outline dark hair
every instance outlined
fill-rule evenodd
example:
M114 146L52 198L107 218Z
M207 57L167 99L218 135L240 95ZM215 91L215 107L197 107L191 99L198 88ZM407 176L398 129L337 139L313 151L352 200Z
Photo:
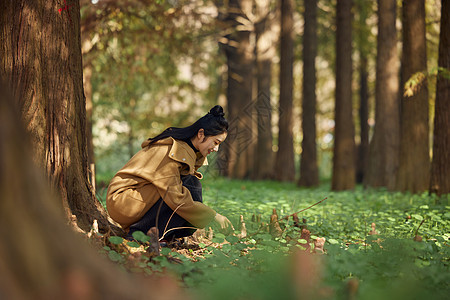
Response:
M186 140L196 135L200 129L204 129L205 136L212 136L220 134L227 132L228 128L228 121L224 118L224 114L223 109L220 105L216 105L205 115L189 126L184 128L170 127L166 129L161 133L155 137L149 138L150 144L159 140L169 137L179 140Z

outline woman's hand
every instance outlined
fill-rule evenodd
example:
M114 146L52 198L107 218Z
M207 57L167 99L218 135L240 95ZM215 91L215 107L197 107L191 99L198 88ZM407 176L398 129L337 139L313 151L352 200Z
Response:
M222 231L227 231L231 228L233 231L234 229L234 228L232 224L227 217L221 215L217 213L215 217L215 221L220 224L221 230Z

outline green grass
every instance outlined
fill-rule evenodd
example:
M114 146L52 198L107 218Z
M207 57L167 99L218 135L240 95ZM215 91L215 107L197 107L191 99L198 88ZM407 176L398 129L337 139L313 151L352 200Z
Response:
M427 193L416 195L405 193L394 193L383 190L367 190L357 187L354 191L332 192L327 184L314 189L299 188L293 184L270 182L254 182L217 179L203 182L205 202L221 213L228 216L237 228L239 215L243 215L250 233L257 230L257 224L252 224L251 219L252 214L261 214L263 220L267 223L273 208L277 209L279 215L284 216L308 207L326 197L325 201L301 214L307 221L308 228L313 235L327 238L325 248L327 252L323 261L323 283L336 292L330 298L338 298L342 295L346 280L355 277L360 280L359 299L421 299L432 296L433 299L446 299L450 293L449 252L450 224L450 213L447 196L439 200ZM266 289L264 296L256 299L273 299L292 289L286 274L286 256L288 246L281 237L276 243L269 243L257 240L255 255L264 257L263 262L268 257L281 260L270 267L270 259L264 268L254 261L251 254L239 259L246 268L235 266L240 276L236 277L229 273L230 284L237 284L242 278L246 278L243 291L250 293L255 290ZM285 283L275 288L265 284L264 279L284 277L280 274L285 276ZM425 240L421 243L413 241L416 231L423 219L424 221L418 232ZM213 282L211 286L206 288L214 298L219 296ZM377 236L369 235L372 223L376 223ZM260 267L266 271L256 272L257 276L251 276ZM228 296L238 298L239 292ZM241 276L247 271L249 276ZM378 243L371 242L380 239Z
M375 223L377 230L382 236L400 238L414 238L414 232L425 217L424 223L421 227L419 233L429 239L434 238L448 238L450 226L450 212L448 204L448 197L439 200L443 204L435 204L438 200L434 195L430 196L426 193L417 195L401 193L394 193L381 190L367 190L357 187L354 191L332 192L327 184L313 189L299 188L294 184L264 181L256 182L218 179L203 182L205 204L209 205L222 214L229 216L233 223L237 225L239 216L242 214L246 220L250 219L252 214L261 214L263 219L268 222L273 208L277 209L279 215L284 216L308 207L326 197L325 201L301 214L308 222L308 228L317 235L333 238L342 241L356 239L363 239L371 229L371 223Z
M244 215L249 236L241 240L233 235L223 235L215 228L214 242L229 242L218 246L201 244L204 253L194 261L175 251L165 250L166 255L144 266L151 273L166 268L181 278L185 285L193 291L198 299L297 299L301 298L320 299L345 299L346 282L353 277L359 281L358 299L447 299L450 292L449 254L450 222L449 197L437 198L426 193L418 195L388 192L384 190L365 190L358 186L354 191L331 192L328 183L313 189L299 188L293 184L264 181L256 182L204 177L203 184L205 203L229 218L237 230L239 226L239 216ZM294 259L304 244L298 242L300 235L298 228L292 226L292 220L282 222L283 233L282 237L274 238L258 222L252 222L252 215L261 215L261 221L268 224L273 207L281 217L311 206L326 197L325 201L301 213L298 217L307 219L307 226L313 236L326 238L325 255L314 255L309 262ZM305 279L294 270L303 270L307 278L321 277L310 289L300 288ZM168 263L167 256L173 256L183 260L182 264ZM412 241L422 221L418 234L424 238L422 242ZM377 235L369 235L372 223L376 224ZM317 263L318 267L308 268L308 263Z

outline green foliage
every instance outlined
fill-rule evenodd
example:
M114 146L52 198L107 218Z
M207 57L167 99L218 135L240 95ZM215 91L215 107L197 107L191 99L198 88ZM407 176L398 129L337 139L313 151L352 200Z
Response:
M125 3L120 1L94 4L86 3L82 9L83 45L91 45L83 53L84 66L92 71L93 133L98 174L116 172L140 147L141 142L150 136L154 136L169 126L187 126L203 114L216 102L217 90L216 84L218 67L223 63L221 59L216 57L217 49L214 15L201 13L206 7L215 7L212 3L207 4L202 1L152 1L143 5L142 1L132 0Z
M107 246L103 247L101 252L106 254L110 260L117 263L121 263L125 261L125 253L123 253L121 254Z
M429 297L435 299L445 299L450 291L449 253L450 217L448 198L441 199L440 203L447 200L446 204L436 204L438 199L425 193L417 195L387 192L383 190L364 190L360 188L351 192L330 192L327 185L314 189L300 189L292 184L269 182L254 182L230 180L217 178L213 182L206 177L204 188L204 198L206 203L232 220L236 229L239 228L239 214L244 216L248 235L243 238L238 237L239 230L231 234L222 234L215 227L213 240L199 243L197 250L190 249L183 252L168 248L161 249L162 256L146 259L137 269L149 274L158 274L165 269L178 276L186 286L194 292L197 299L294 299L299 297L295 283L300 280L295 270L303 267L293 258L294 254L309 248L314 249L314 244L300 237L300 231L291 220L279 221L284 233L275 239L260 222L268 223L272 209L276 208L280 218L307 207L328 196L326 200L299 215L300 219L305 218L307 227L312 233L311 239L326 237L325 255L313 255L322 259L317 269L306 269L313 274L318 273L322 279L311 289L331 291L324 298L341 299L348 279L355 278L359 280L358 299L422 299ZM127 254L117 252L106 247L106 253L110 259L123 265ZM148 238L142 233L136 233L135 239L147 246ZM110 237L110 242L115 245L122 243L123 239ZM416 232L424 239L421 243L413 240ZM376 224L376 233L371 235L372 223ZM252 216L260 215L261 221ZM299 294L307 296L307 290ZM136 272L136 267L128 269Z
M417 93L423 84L431 77L436 77L441 76L442 78L450 80L450 70L442 67L436 67L427 72L418 72L412 75L406 82L404 86L404 96L410 97Z
M144 243L146 243L150 241L150 237L143 233L144 232L138 231L136 231L132 233L133 238L138 241Z
M113 236L109 237L109 242L115 245L123 244L121 243L124 241L123 238L116 236Z

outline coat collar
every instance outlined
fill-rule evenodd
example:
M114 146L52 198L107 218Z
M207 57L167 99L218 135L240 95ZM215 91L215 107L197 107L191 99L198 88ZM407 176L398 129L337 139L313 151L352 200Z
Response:
M169 152L169 157L172 159L185 164L189 165L190 169L192 169L195 167L195 163L197 159L197 157L194 151L186 142L178 140L176 140L170 137L172 141L172 146Z
M185 142L180 140L176 140L171 137L169 137L156 142L155 141L154 145L173 145L169 146L170 150L168 154L169 158L189 166L189 173L192 174L200 167L203 165L207 165L207 159L200 153L195 153L193 149Z
M172 159L181 163L185 164L189 166L189 173L192 174L199 168L204 165L208 165L208 160L200 152L196 153L194 151L187 143L183 141L177 140L171 137L166 138L158 141L150 145L150 141L151 140L147 140L142 143L142 149L148 146L152 147L154 145L169 145L169 151L168 156Z

